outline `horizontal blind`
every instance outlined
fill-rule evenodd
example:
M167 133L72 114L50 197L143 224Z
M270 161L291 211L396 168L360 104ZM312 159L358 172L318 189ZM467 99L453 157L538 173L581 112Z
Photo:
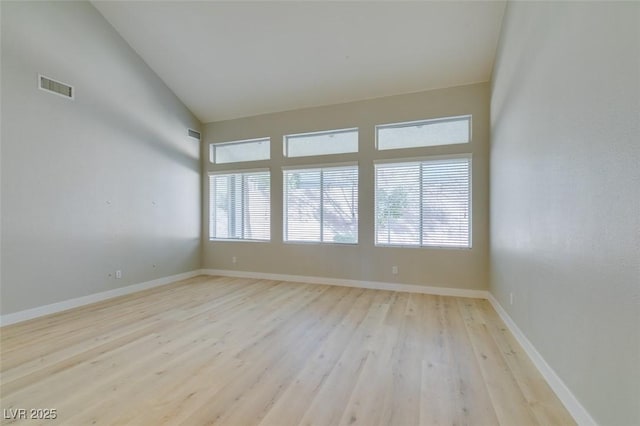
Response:
M470 158L456 158L410 162L377 164L375 172L375 203L376 225L375 243L379 245L395 245L453 247L470 247Z
M358 243L358 169L356 165L347 166L306 169L284 170L285 193L284 198L284 241L330 242L337 243Z
M422 162L422 245L426 246L457 247L470 247L469 225L470 201L470 159L465 158L447 160Z
M285 202L284 213L285 241L302 241L319 242L321 238L321 184L320 180L321 174L321 169L303 169L301 170L284 170L284 177L285 191L284 198Z
M262 172L243 172L209 175L209 189L210 239L270 240L270 175L268 171Z
M416 162L403 163L382 164L376 165L375 200L376 226L376 244L420 245L420 163Z
M346 243L357 243L358 239L358 166L326 168L322 170L323 206L323 242Z

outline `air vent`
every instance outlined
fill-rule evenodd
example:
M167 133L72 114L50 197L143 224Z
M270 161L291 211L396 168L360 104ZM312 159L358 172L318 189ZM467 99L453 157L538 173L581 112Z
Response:
M54 80L42 75L39 75L39 87L40 89L57 95L62 96L68 99L74 99L74 91L73 87L67 84Z
M188 129L188 134L189 136L198 140L202 139L201 138L201 134L198 132L192 129Z

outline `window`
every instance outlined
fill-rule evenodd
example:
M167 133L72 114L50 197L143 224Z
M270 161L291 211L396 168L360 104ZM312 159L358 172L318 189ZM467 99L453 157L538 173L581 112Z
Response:
M283 171L284 197L284 241L311 242L358 243L358 168L356 164L340 166L302 169L289 169Z
M284 153L285 157L297 157L358 152L358 129L346 129L321 132L289 135L284 136Z
M270 240L270 172L266 171L252 171L209 175L209 189L210 239L265 240Z
M470 228L471 195L470 184L471 157L463 157L394 163L379 163L375 165L375 208L376 222L375 241L376 245L392 245L454 247L471 247Z
M405 123L401 123L382 125L376 126L376 132L377 150L383 150L406 148L423 147L443 145L468 143L471 139L471 116L467 116L453 117Z
M266 160L270 159L270 138L262 138L258 139L221 143L215 143L210 145L210 161L215 164L219 164L262 160Z

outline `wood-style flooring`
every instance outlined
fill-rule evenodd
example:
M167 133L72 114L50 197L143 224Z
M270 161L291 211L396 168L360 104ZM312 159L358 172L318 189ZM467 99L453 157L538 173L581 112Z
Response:
M126 425L336 425L571 425L573 420L487 301L482 300L275 281L204 276L1 328L0 406L4 418L21 409L56 409L56 420L21 420L2 418L2 424Z

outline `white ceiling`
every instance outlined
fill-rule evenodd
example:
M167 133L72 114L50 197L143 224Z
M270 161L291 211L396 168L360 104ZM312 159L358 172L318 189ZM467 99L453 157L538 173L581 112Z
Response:
M93 1L94 5L124 38L203 123L306 107L332 104L486 81L490 78L506 1L377 2L193 2Z

